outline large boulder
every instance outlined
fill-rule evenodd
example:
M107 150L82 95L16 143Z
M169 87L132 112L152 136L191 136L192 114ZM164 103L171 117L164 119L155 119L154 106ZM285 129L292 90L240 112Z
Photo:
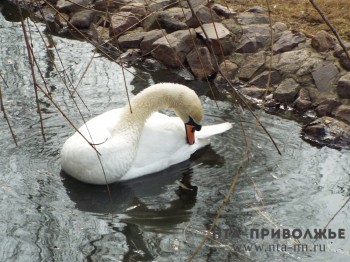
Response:
M142 40L140 44L140 48L142 52L143 55L147 54L152 51L153 47L152 48L153 43L162 37L164 37L166 34L165 30L161 30L157 29L145 33Z
M194 29L189 30L180 30L162 37L156 41L152 45L152 50L151 55L156 59L162 62L164 65L175 68L181 66L184 62L187 55L193 48L193 41L192 37L195 37L195 33Z
M216 14L223 17L227 19L232 18L237 13L232 10L232 9L222 5L216 3L212 6L212 10L214 10Z
M294 74L300 69L305 61L310 57L310 53L309 51L305 49L300 49L302 50L294 50L282 53L278 56L273 57L273 67L283 73L287 75Z
M292 78L288 78L283 81L282 81L273 94L273 98L278 101L284 103L291 103L295 100L300 88L299 84Z
M111 37L118 36L133 28L137 26L139 19L133 14L129 12L120 12L116 14L115 14L111 17L110 34Z
M70 20L71 25L79 29L84 29L89 28L91 23L93 20L95 13L94 11L90 10L82 10L84 11L79 11L73 14Z
M214 60L207 47L197 47L199 48L194 48L187 56L187 61L190 67L192 72L197 79L206 79L212 75L216 72L215 68L215 64Z
M330 50L334 48L335 46L335 41L332 36L325 31L324 30L320 30L322 31L319 31L312 37L311 44L314 49L318 52L325 52Z
M222 55L222 51L224 55L226 55L230 54L233 50L232 36L230 32L225 26L220 23L207 23L209 24L204 24L200 27L196 28L196 32L207 44L212 46L214 54L218 55Z
M256 87L252 86L253 87L242 87L244 88L240 89L240 93L246 96L259 99L263 97L266 92L266 89Z
M350 74L346 74L339 79L337 87L337 90L339 97L344 98L350 99Z
M312 106L312 104L308 90L304 88L301 88L298 94L298 95L297 99L293 102L293 106L297 111L301 112L305 112L311 108Z
M129 12L133 14L140 19L141 19L147 15L146 7L144 3L140 3L136 2L137 3L130 3L127 5L122 6L120 9L121 12Z
M94 9L97 10L106 12L108 10L110 12L112 12L118 9L120 5L120 2L118 1L112 1L100 0L96 0L94 4Z
M345 69L345 70L350 71L350 60L347 56L345 52L341 46L337 46L335 49L334 53L333 53L335 57L339 58L340 65ZM346 43L345 46L345 48L349 54L350 52L350 43Z
M219 72L216 77L214 83L215 81L215 85L219 87L226 86L227 82L226 80L230 81L228 82L233 82L236 76L238 71L238 65L228 60L224 60L219 66Z
M269 25L259 24L255 25L250 25L242 26L242 35L237 45L236 52L243 53L253 53L260 49L261 48L266 48L270 43L270 30Z
M183 9L179 7L173 7L166 10L158 12L155 12L148 16L143 22L143 27L145 31L148 31L156 29L164 29L169 33L179 30L187 29L187 26L185 22L184 23L186 14L192 12L188 9Z
M324 99L319 103L318 103L315 109L316 114L320 117L325 116L331 116L335 114L333 113L337 107L338 108L341 104L341 102L340 102L334 98L330 97Z
M158 11L171 7L177 3L177 0L155 0L150 2L148 6L148 10L151 12Z
M346 122L349 124L350 122L350 106L348 105L340 105L335 111L335 116L336 118Z
M266 15L261 13L247 12L242 12L244 13L240 13L237 17L238 22L243 25L246 25L269 24L269 17Z
M92 4L93 0L58 0L56 4L56 7L58 11L65 13L71 13L81 10L85 7L90 6L88 5Z
M332 87L338 77L339 71L337 67L332 63L328 63L317 68L312 72L312 76L314 80L315 84L317 88L320 92L330 92L332 89Z
M273 47L273 51L275 54L284 52L289 51L296 47L298 44L306 41L306 37L301 33L293 33L290 31L287 31L283 32L279 39L274 43Z
M338 120L330 117L325 116L317 119L304 127L302 131L303 138L307 140L317 144L321 146L328 146L338 148L350 148L350 126L344 122Z
M272 70L271 73L269 71L265 71L253 78L249 83L259 87L263 88L267 87L269 75L270 75L270 86L276 85L280 83L282 81L282 77L278 71Z
M119 47L122 49L136 48L140 48L140 44L141 42L144 38L147 33L139 30L134 30L136 31L129 32L119 37L118 40Z
M240 68L238 76L240 80L246 81L250 80L255 74L255 73L259 71L261 67L265 64L266 59L266 55L264 51L259 52L245 57L244 61Z
M194 11L195 15L191 12L187 13L186 16L186 22L189 27L194 28L200 26L200 24L204 24L216 22L220 22L221 20L219 16L213 11L211 11L208 7L201 5L199 6L194 8Z

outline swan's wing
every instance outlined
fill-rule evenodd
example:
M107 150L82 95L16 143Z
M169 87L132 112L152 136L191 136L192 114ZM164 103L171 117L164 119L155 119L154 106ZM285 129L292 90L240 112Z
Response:
M216 124L217 125L203 126L202 129L198 132L196 132L196 139L205 139L210 137L214 135L222 133L232 128L233 124L228 122L224 122L226 123Z
M176 117L170 117L166 115L158 113L154 113L147 121L143 130L140 140L137 154L132 166L125 176L122 177L122 180L130 179L162 170L170 166L184 161L190 158L193 153L203 147L209 144L209 138L210 136L224 132L233 126L229 123L225 123L217 125L208 126L204 126L200 132L196 132L196 143L190 146L186 141L186 137L184 124L180 118Z

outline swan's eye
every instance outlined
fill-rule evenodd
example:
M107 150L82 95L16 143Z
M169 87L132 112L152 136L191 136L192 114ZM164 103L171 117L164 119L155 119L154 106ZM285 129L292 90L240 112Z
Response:
M189 117L189 121L186 123L191 125L195 128L191 131L194 132L196 129L196 131L200 131L201 129L201 125L197 124L191 117Z

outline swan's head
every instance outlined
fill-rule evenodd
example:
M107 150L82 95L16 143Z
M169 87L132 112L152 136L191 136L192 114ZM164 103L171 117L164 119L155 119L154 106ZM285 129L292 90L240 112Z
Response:
M200 124L203 117L203 111L200 99L195 92L186 86L174 83L159 83L153 85L139 93L132 101L133 107L145 113L147 117L153 112L163 108L170 108L174 110L177 115L185 124L186 135L188 144L194 144L195 140L195 131L199 131L201 128ZM127 112L129 109L127 106L126 108Z
M188 88L188 89L184 95L181 95L181 98L179 99L180 103L178 107L174 108L175 113L180 117L185 124L186 136L188 144L192 145L195 141L195 131L201 131L201 121L203 117L203 111L200 99L194 91Z

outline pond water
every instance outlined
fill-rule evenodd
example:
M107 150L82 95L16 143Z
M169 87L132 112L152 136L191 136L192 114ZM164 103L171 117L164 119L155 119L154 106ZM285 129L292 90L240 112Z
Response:
M212 145L195 155L190 160L153 175L110 186L110 197L105 186L95 186L83 184L62 174L60 168L60 150L64 142L74 131L54 106L40 93L39 98L44 124L46 143L40 134L40 123L36 108L34 91L20 24L7 21L0 14L0 72L8 84L0 81L4 105L18 142L18 147L13 141L5 120L0 116L0 261L188 261L210 226L230 187L242 159L247 139L250 145L249 158L243 168L234 191L214 231L216 238L208 239L193 261L344 261L350 261L350 203L332 218L349 197L350 151L313 147L300 138L300 124L277 116L263 114L261 120L275 140L282 153L278 154L261 128L255 128L255 122L249 112L240 110L225 97L215 103L207 86L201 82L186 80L178 75L165 71L155 73L133 68L123 72L119 66L94 53L92 47L88 43L54 37L59 56L54 49L45 49L39 32L46 38L42 24L37 28L30 22L34 51L49 90L55 102L78 127L83 123L77 106L86 120L113 108L123 106L127 101L124 83L124 74L130 97L150 84L162 81L180 82L194 88L201 97L205 113L204 124L232 121L235 125L233 129L212 139ZM91 59L91 64L77 89L80 99L76 94L74 103L64 83L70 81L77 85ZM338 233L334 239L314 239L314 229L322 230L330 220L327 230ZM191 179L192 186L197 186L197 195L183 193L177 182L182 179ZM66 75L61 78L63 70L60 60L62 60ZM288 237L288 232L294 232L294 238ZM282 233L271 236L272 231ZM259 238L254 234L259 230ZM246 137L242 131L241 120Z

